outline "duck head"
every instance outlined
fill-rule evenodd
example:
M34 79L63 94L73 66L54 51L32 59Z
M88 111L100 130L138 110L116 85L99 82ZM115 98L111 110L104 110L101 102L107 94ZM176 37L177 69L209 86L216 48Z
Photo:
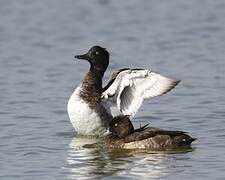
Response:
M91 67L89 68L92 70L97 70L103 72L107 69L109 62L109 55L108 51L104 48L99 46L93 46L88 52L82 55L76 55L75 58L80 59L87 60L90 64Z
M122 116L118 116L114 118L113 118L109 125L109 129L112 134L120 138L123 138L130 134L132 134L134 132L134 128L129 118L129 116L128 116L120 115Z

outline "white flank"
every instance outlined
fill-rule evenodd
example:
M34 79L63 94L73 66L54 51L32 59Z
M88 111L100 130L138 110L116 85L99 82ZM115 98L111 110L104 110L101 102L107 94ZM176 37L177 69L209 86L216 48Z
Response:
M67 108L69 117L72 124L78 134L90 135L97 134L95 135L103 134L106 130L102 123L102 122L99 116L94 110L90 109L87 103L82 100L79 96L80 86L76 88L76 89L70 98L68 102L68 104Z

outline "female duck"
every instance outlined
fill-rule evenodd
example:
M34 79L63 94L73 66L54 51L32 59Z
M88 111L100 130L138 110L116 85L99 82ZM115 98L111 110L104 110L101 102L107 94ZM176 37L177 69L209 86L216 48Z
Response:
M190 148L192 142L197 139L191 137L184 132L180 131L169 131L156 128L151 128L146 126L149 126L147 125L134 130L134 128L128 116L118 116L111 121L109 127L110 125L110 130L112 133L111 135L107 136L106 141L107 146L111 148L132 149L140 149L163 150L171 150L181 148Z

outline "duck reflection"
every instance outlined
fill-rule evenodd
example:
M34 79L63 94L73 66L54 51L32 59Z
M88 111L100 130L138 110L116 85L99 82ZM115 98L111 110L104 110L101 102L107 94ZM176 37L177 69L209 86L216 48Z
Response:
M84 137L80 137L76 136L78 137L74 137L69 145L69 149L67 159L68 167L70 170L69 179L93 179L105 177L118 177L137 178L144 177L148 179L153 179L163 177L168 175L176 170L176 161L173 154L178 152L155 152L144 150L115 150L106 148L102 139L96 138ZM188 151L182 151L183 154Z

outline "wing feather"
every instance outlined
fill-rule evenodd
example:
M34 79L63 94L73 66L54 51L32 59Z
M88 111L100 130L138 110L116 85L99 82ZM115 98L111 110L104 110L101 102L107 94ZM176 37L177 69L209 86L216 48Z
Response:
M172 78L167 77L151 71L150 70L140 69L138 70L126 69L120 72L119 72L115 79L111 84L102 94L102 99L106 99L113 96L114 102L117 106L117 107L123 115L128 115L132 117L136 114L142 103L143 103L144 99L151 98L162 95L166 93L175 87L178 83L180 82Z

